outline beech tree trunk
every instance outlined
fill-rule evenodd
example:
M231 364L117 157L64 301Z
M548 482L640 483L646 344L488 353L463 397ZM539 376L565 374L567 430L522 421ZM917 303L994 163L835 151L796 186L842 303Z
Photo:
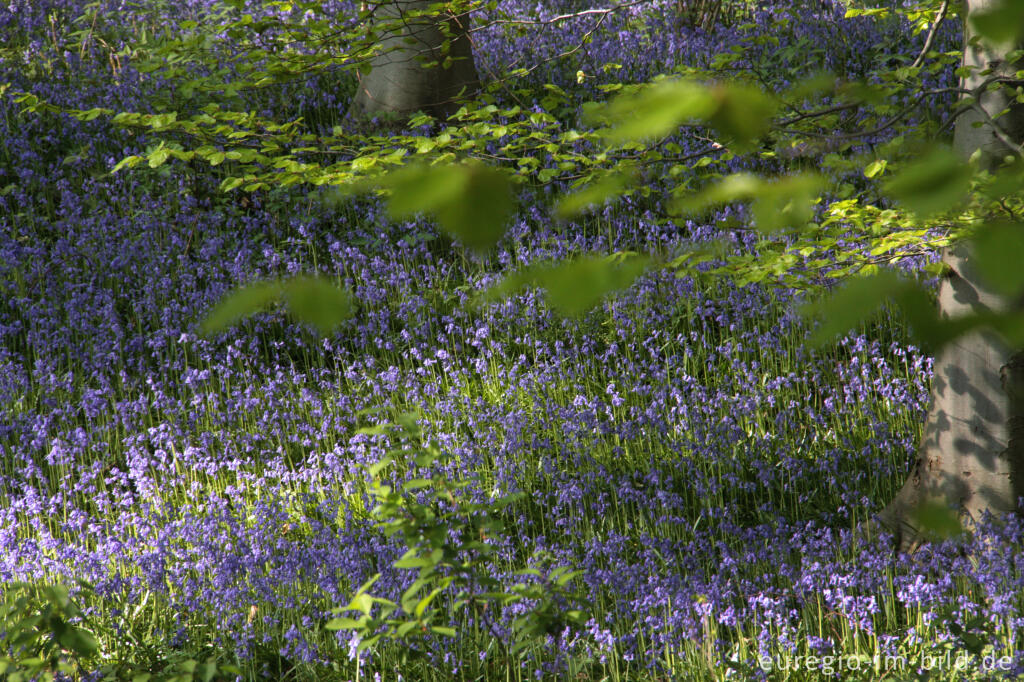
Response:
M1019 510L1018 501L1024 493L1024 352L1009 347L994 334L983 332L967 335L946 347L935 360L931 390L932 402L915 466L907 482L878 518L884 527L895 533L898 550L913 551L927 536L918 525L916 512L924 503L937 503L957 509L962 524L968 528L987 511L997 515ZM1024 108L998 88L979 95L976 106L959 116L954 135L954 148L966 159L977 153L981 166L996 167L1010 151L1009 146L1024 142ZM939 295L940 312L950 318L981 310L1005 310L1015 303L987 289L972 269L970 252L964 244L947 249L942 259L952 272L941 284ZM1005 61L1014 45L990 46L973 41L970 27L965 27L964 65L974 67L973 73L962 80L963 89L973 91L994 75L1012 76L1020 66ZM967 0L968 15L991 4L993 0Z
M377 0L372 9L372 23L380 33L380 51L370 60L370 72L361 75L358 90L352 108L353 113L363 116L390 115L395 118L406 117L418 111L442 118L456 111L458 96L474 94L480 87L469 36L469 14L439 14L435 10L424 16L412 16L417 12L429 11L438 0Z

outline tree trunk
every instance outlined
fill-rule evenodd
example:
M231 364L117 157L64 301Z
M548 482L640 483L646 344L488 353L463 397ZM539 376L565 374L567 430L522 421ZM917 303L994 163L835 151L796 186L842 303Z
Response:
M935 360L931 390L932 402L914 469L902 489L878 517L883 526L896 535L897 550L911 551L928 537L918 524L916 513L924 503L941 504L959 511L961 523L968 528L987 511L997 515L1018 510L1018 500L1024 493L1024 353L1009 347L992 333L982 332L964 336L945 348ZM1024 138L1024 106L1019 105L998 88L980 95L976 106L958 117L953 146L966 159L976 154L982 167L995 168L1008 153L1010 144L1019 145ZM972 269L969 248L962 244L947 250L942 259L952 272L941 284L939 295L940 313L951 318L983 310L1006 310L1014 302L985 288ZM1005 62L1013 46L991 46L973 42L970 28L965 27L964 65L976 68L962 82L963 89L974 90L993 75L1013 75L1018 66ZM990 6L993 0L968 0L968 13ZM991 76L981 73L991 68Z
M360 82L351 112L361 116L390 115L397 118L407 117L418 111L444 118L457 109L456 99L461 95L471 95L479 89L479 82L469 37L469 16L431 13L425 16L411 16L415 12L424 12L437 4L436 0L378 0L372 12L372 19L380 33L380 51L370 60L370 71L360 76Z

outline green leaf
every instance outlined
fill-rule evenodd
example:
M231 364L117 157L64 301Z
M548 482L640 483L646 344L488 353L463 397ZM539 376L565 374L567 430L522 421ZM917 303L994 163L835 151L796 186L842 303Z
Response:
M981 10L974 12L970 15L970 21L977 33L991 42L996 43L1005 43L1014 42L1024 34L1024 3L1020 0L997 0Z
M558 310L567 315L578 315L593 307L607 294L630 286L646 269L650 260L646 258L638 257L624 263L616 263L604 258L579 259L554 268L544 272L540 280L541 286L546 289L550 303Z
M593 206L599 205L608 199L621 195L635 180L631 175L622 173L611 173L587 185L577 192L563 197L556 207L556 212L559 217L564 218L571 217Z
M549 581L554 581L559 577L564 575L571 570L568 566L559 566L550 571L548 578Z
M363 613L364 615L369 616L373 605L374 599L370 595L363 592L360 592L353 597L345 610L357 610Z
M740 84L717 84L710 87L694 81L674 79L660 81L634 92L618 96L607 106L598 108L588 116L592 122L610 122L613 126L601 134L612 144L660 138L673 132L682 124L705 121L738 149L746 149L768 131L777 104L759 89Z
M766 186L767 182L757 176L750 173L736 173L725 178L719 182L694 194L675 200L670 207L671 212L678 213L698 212L716 205L737 201L745 201L757 196Z
M889 297L898 294L907 287L908 283L890 270L882 270L878 274L855 278L822 301L805 306L803 312L807 316L822 315L822 320L811 337L811 344L820 347L850 330L873 314Z
M934 355L943 347L958 337L982 327L999 328L995 323L999 315L988 312L949 319L939 316L937 307L929 294L918 285L908 285L894 297L900 311L908 323L915 339L925 352Z
M358 630L364 627L362 622L355 619L344 617L330 619L324 626L327 630L339 630L343 629L350 630Z
M749 173L738 173L726 177L720 182L693 195L674 201L669 209L675 213L702 213L717 205L739 201L751 201L751 210L756 228L771 232L787 226L802 227L809 222L813 214L813 205L824 182L817 174L805 173L769 181Z
M508 276L483 293L483 300L492 300L531 286L536 286L546 290L549 303L563 315L579 315L596 305L605 295L628 286L645 271L649 263L649 258L639 256L617 263L610 257L590 256L578 258L561 263L534 266Z
M358 588L357 593L360 594L367 592L376 582L381 576L380 572L371 577Z
M217 333L234 324L242 318L265 309L277 301L282 292L281 285L276 282L266 282L249 285L236 289L228 294L214 307L201 324L200 333L207 336Z
M824 95L833 96L839 84L839 80L834 73L822 71L800 79L785 92L785 100L790 101L801 101L807 99L813 99Z
M691 81L674 79L659 82L641 89L637 92L620 95L608 105L598 108L595 114L588 116L591 122L596 122L600 119L611 122L613 126L601 134L612 144L660 138L675 131L681 123L706 119L716 112L717 100L708 87Z
M747 86L730 84L715 86L712 91L717 106L709 119L710 125L731 141L734 151L745 151L750 149L752 144L768 132L777 106L771 98L760 90Z
M381 470L389 466L393 463L393 457L385 456L376 462L368 465L368 470L370 474L371 478L377 478ZM370 427L359 429L356 433L367 433L371 435L377 435L386 432L386 425L380 425L375 427Z
M823 316L822 322L812 336L811 343L820 346L870 317L878 307L888 300L896 304L911 330L915 339L925 351L934 354L954 339L981 327L988 327L1004 332L1000 325L1005 325L1007 338L1012 338L1015 332L1024 333L1017 319L1006 319L1002 316L989 313L947 319L940 317L931 296L919 285L903 278L889 270L879 269L876 274L856 277L824 301L806 306L803 313L810 315L819 314Z
M876 159L867 166L864 171L864 176L868 178L873 178L881 174L887 168L887 160L883 159Z
M392 565L396 568L404 569L417 568L434 565L428 558L416 556L404 558L395 561Z
M357 647L357 651L362 651L372 649L382 637L382 634L378 634L362 640L361 640Z
M414 615L418 618L422 618L424 613L432 601L445 589L442 587L438 587L433 590L416 604L414 611Z
M766 231L773 231L786 227L804 227L813 218L813 207L817 200L817 195L824 185L824 181L817 175L807 173L782 178L767 184L756 196L751 206L751 210L756 228Z
M352 314L352 303L351 296L348 292L321 278L309 277L301 277L289 281L284 287L284 294L290 312L296 319L313 325L323 334L328 334Z
M437 144L433 139L425 137L414 137L414 143L416 147L416 153L425 154L433 150Z
M966 650L977 658L981 658L988 641L975 634L966 632L960 636L960 640Z
M931 536L943 539L959 535L963 530L957 513L946 505L938 502L928 501L918 506L914 512L914 518L921 529Z
M972 173L968 165L962 162L952 150L944 147L936 147L921 160L903 169L882 187L885 193L901 202L920 217L925 218L950 209L966 196L970 183Z
M394 418L395 423L401 427L405 433L411 436L419 434L420 430L418 422L422 418L422 414L417 411L398 413Z
M59 584L45 586L42 591L47 600L60 609L66 609L70 601L68 589L64 586Z
M984 226L974 235L972 250L973 269L977 272L979 277L999 293L1012 297L1021 293L1024 287L1024 225L1009 223L998 223Z
M582 574L582 571L568 571L554 579L556 583L559 587L564 587L569 582ZM555 578L554 573L548 578Z
M220 191L227 192L235 189L242 185L245 181L245 178L235 177L224 178L219 187Z
M384 178L383 185L391 191L387 209L393 218L400 218L421 212L434 214L442 228L471 249L485 251L493 246L504 234L505 224L515 207L509 181L503 172L480 163L435 166L413 165L391 173Z
M402 485L403 490L407 492L432 486L433 485L433 481L429 479L417 478L418 479L413 479L406 482Z
M196 677L203 682L209 682L213 679L217 672L217 667L212 661L207 661L197 666L196 673Z
M165 163L171 154L171 150L166 148L160 148L148 154L148 165L152 168L156 168Z
M431 626L430 629L433 632L437 634L450 637L454 637L456 634L455 628L444 626Z
M531 575L539 577L542 575L538 569L534 568L527 568L525 569L521 569L513 572L513 575Z
M92 633L82 628L71 626L64 630L57 639L63 647L73 652L84 659L92 656L97 652L99 647L98 642Z
M421 591L428 583L428 579L418 578L403 593L400 600L403 608L406 612L411 612L415 605L413 601L417 593ZM409 549L400 561L415 558L416 549ZM406 566L398 566L399 561L392 564L397 568L403 568Z
M403 623L397 628L395 632L395 636L399 638L403 638L404 637L420 625L417 621L408 621Z
M1013 347L1024 347L1024 313L1015 311L997 314L988 324L993 328Z

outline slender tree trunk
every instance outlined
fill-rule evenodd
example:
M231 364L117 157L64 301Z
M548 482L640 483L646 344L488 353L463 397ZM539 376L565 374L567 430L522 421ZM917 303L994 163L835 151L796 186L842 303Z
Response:
M897 549L911 551L926 538L916 520L916 512L923 503L938 503L957 509L966 528L988 511L996 515L1018 510L1018 499L1024 495L1024 353L1009 347L993 334L984 332L967 335L945 348L935 360L931 391L932 402L914 469L902 489L880 515L882 525L896 534ZM1009 146L1024 142L1024 108L998 89L979 95L976 106L958 117L953 146L966 159L978 154L981 166L994 168L1010 150ZM952 271L940 286L939 307L944 316L955 317L982 310L1006 310L1013 302L986 289L972 270L970 252L964 244L949 248L942 258ZM995 75L1012 76L1019 66L1005 62L1013 46L988 46L972 41L971 29L965 28L964 66L976 67L962 82L964 89L973 90ZM992 0L967 0L968 13L990 5Z
M370 60L370 71L362 75L351 112L361 116L390 115L401 118L419 111L443 118L457 109L456 99L461 95L471 95L479 89L479 82L469 37L469 14L440 15L432 11L424 16L413 16L417 12L428 11L438 0L377 0L372 12L373 25L380 31L380 51Z

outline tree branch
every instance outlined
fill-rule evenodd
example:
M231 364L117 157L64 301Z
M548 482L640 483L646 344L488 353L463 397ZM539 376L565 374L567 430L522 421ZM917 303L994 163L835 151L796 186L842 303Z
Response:
M927 54L930 49L936 35L938 28L944 20L949 6L949 0L943 0L941 7L936 18L932 23L922 49L912 64L910 68L917 68L922 64Z

